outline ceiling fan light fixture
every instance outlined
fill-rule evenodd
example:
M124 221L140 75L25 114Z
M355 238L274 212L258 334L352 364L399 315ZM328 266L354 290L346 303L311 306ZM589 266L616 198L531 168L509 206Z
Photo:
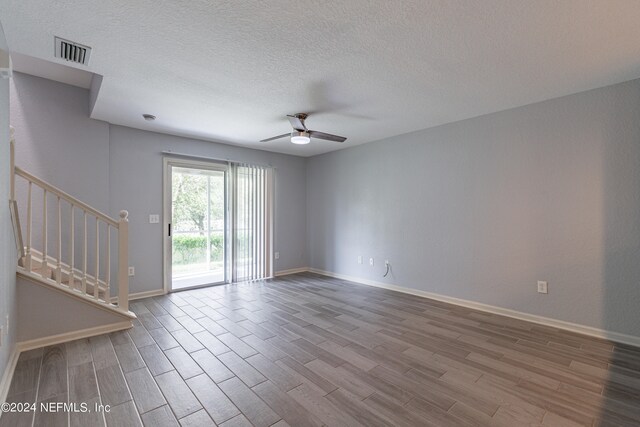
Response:
M308 115L304 113L300 113L293 115L286 115L293 129L291 133L287 133L261 140L261 143L277 140L289 136L291 143L301 145L310 143L311 136L313 136L314 141L321 140L327 140L341 143L345 141L346 137L331 134L314 130L309 130L306 126L304 122Z
M291 135L291 142L294 144L302 145L307 144L310 142L310 135L308 132L300 131L293 131Z

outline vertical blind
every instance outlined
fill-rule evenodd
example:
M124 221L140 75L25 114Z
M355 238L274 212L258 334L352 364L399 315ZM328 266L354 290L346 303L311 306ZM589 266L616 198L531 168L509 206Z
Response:
M231 186L231 240L232 260L230 268L232 281L253 280L272 277L273 206L273 168L246 164L230 164Z

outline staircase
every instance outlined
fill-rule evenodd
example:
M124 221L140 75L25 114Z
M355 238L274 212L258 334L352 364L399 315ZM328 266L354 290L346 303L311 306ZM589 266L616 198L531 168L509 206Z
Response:
M128 212L123 210L116 220L15 165L15 143L13 129L11 127L11 211L18 254L17 275L39 283L132 319L136 317L129 309L128 246ZM117 285L113 286L112 276L116 278ZM116 262L112 264L112 256Z

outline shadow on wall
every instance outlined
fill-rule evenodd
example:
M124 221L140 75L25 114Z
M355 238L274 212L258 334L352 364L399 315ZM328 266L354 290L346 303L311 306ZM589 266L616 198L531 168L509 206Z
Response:
M637 107L622 104L615 107L615 118L621 133L615 138L607 138L615 143L604 144L603 161L604 182L603 225L603 239L604 267L602 280L604 329L615 330L615 325L625 324L634 325L632 330L619 331L640 338L640 118L634 115ZM594 425L640 425L640 348L621 344L613 344L607 347L587 349L587 357L594 357L578 365L586 374L601 378L603 387L602 396L595 397L602 399L600 418ZM624 98L637 102L638 96ZM625 415L614 416L614 412Z

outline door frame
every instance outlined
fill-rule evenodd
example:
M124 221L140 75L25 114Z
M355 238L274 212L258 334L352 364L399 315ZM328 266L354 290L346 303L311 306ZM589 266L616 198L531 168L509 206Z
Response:
M225 173L225 221L225 237L224 254L225 264L224 268L225 272L224 284L228 282L228 270L229 256L227 243L230 236L229 229L229 202L228 197L229 169L228 164L223 162L196 160L164 155L163 160L163 217L162 221L163 227L162 231L163 235L163 289L165 294L174 291L171 289L172 277L172 253L171 238L169 235L169 225L172 224L172 168L177 167L221 171ZM193 289L199 286L184 289Z

